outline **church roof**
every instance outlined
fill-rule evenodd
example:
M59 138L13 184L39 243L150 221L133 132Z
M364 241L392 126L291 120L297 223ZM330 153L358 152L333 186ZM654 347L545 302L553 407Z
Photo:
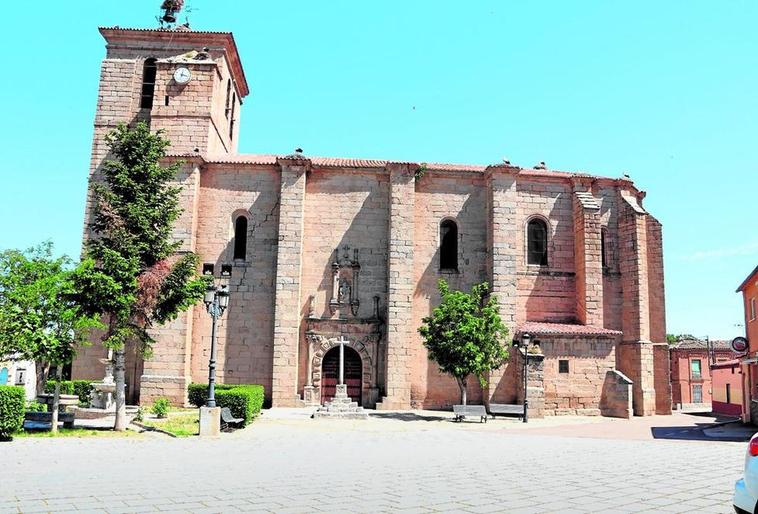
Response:
M423 165L427 171L437 171L483 173L489 169L496 168L506 168L517 174L532 177L561 178L574 178L601 179L632 186L632 181L627 178L614 178L592 175L582 172L571 172L555 170L534 168L525 168L508 164L485 165L475 164L441 163L426 163L380 159L305 156L311 163L312 167L325 168L383 168L392 163L407 164L416 166ZM204 162L212 164L238 164L261 165L275 165L278 160L286 157L273 154L221 154L201 156ZM179 157L199 157L196 155L177 155L170 156Z
M528 322L521 324L518 328L518 332L523 333L528 333L532 335L568 335L601 336L612 336L621 335L623 332L591 325L585 325L566 323L534 322Z

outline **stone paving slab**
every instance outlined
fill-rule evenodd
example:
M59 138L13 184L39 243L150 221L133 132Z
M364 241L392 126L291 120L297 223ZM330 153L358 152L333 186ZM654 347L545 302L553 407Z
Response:
M68 510L115 512L371 512L538 512L731 512L732 483L741 476L745 443L624 438L573 436L536 433L509 422L485 428L410 417L376 418L359 422L319 422L294 416L263 418L246 430L216 438L202 439L109 438L105 439L21 439L0 445L4 465L0 479L0 512L56 512ZM623 437L630 426L613 424Z

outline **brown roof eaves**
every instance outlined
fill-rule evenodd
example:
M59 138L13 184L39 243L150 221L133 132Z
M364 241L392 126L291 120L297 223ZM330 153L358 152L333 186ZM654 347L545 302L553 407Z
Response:
M753 270L745 279L740 285L735 292L740 292L744 290L744 289L753 277L757 274L758 274L758 266L756 266Z

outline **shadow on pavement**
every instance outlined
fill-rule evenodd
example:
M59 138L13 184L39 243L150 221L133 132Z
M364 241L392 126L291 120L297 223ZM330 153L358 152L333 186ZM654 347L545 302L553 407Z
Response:
M740 420L736 420L732 417L718 417L715 422L697 423L693 425L685 426L651 427L651 433L654 439L700 441L709 441L744 442L749 441L753 434L758 432L758 427L750 425L743 424Z
M450 417L423 415L411 412L370 412L370 417L374 418L395 420L408 422L417 421L442 422L453 422L452 416Z

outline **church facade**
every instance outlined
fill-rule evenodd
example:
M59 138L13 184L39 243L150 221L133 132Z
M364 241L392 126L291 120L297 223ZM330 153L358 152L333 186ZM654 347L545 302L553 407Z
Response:
M290 155L249 155L236 152L242 101L250 93L232 33L101 28L108 50L102 63L90 175L94 181L107 154L104 135L119 123L145 120L172 142L170 160L181 160L182 215L174 231L184 250L199 254L204 271L229 284L230 304L218 327L218 381L225 383L260 383L273 406L319 405L334 395L340 341L345 342L345 377L349 395L365 407L380 409L439 408L460 402L457 384L429 361L417 329L439 300L437 282L444 278L452 288L463 289L488 281L513 340L530 333L538 358L528 366L528 392L533 415L569 414L644 415L670 413L671 397L665 327L661 225L643 206L644 194L629 180L497 163L490 166L401 162L386 160L310 157L299 150ZM210 346L210 318L201 304L157 331L153 357L146 361L131 353L126 367L130 401L146 403L161 395L184 404L187 384L206 381ZM520 352L513 350L508 364L490 374L486 387L469 381L469 403L512 403L523 397ZM102 378L103 349L96 344L80 353L73 367L74 378Z

